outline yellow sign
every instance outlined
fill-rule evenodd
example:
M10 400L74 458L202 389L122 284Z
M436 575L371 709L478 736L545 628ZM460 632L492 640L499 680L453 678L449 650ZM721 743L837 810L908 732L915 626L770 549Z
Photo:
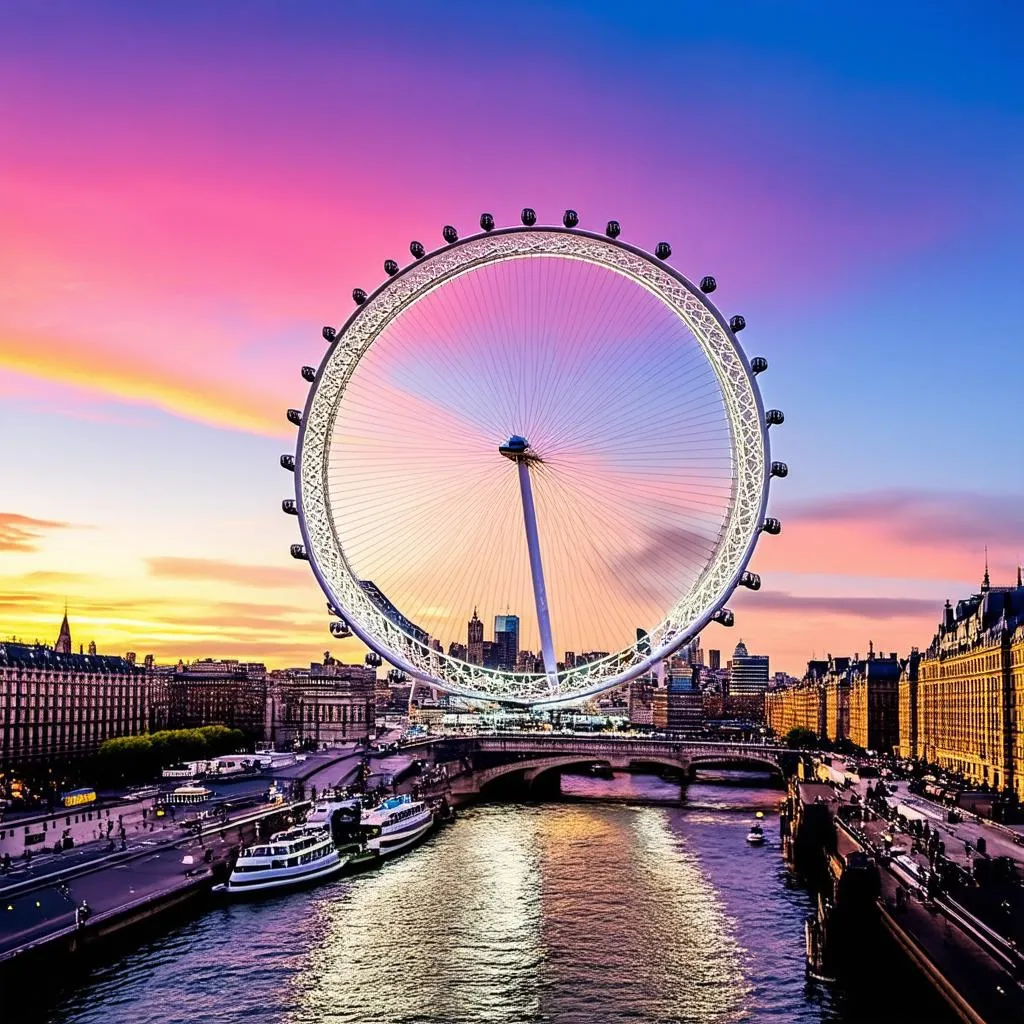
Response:
M75 807L94 802L96 799L96 792L93 790L77 790L64 794L63 799L63 803L65 807Z

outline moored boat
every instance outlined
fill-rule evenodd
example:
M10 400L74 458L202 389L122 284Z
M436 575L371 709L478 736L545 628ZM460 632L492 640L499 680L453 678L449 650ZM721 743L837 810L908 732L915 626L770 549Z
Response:
M375 808L364 810L360 823L361 828L366 838L366 848L381 857L388 856L408 847L426 835L434 823L434 813L430 806L422 801L417 801L403 795L388 799Z
M268 840L258 842L244 849L238 858L227 882L214 890L239 895L286 888L327 879L339 873L361 848L356 842L345 844L346 826L358 819L358 803L354 805L355 819L353 819L353 802L345 803L327 801L317 804L304 823L275 834Z

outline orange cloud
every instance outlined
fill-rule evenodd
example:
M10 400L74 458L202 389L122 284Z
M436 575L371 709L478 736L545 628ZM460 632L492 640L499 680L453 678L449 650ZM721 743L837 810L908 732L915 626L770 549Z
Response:
M297 567L259 565L211 559L165 556L146 559L150 575L168 578L237 584L248 586L293 586L308 585L311 577L309 572Z
M44 533L53 530L71 528L71 523L40 519L14 513L0 513L0 551L15 552L30 552L38 550Z
M229 380L213 380L203 373L184 375L153 365L126 352L110 353L96 346L76 344L62 336L33 336L7 333L0 337L0 368L114 398L121 402L151 406L204 423L271 436L287 436L288 431L282 417L271 415L277 408L268 396L232 386Z

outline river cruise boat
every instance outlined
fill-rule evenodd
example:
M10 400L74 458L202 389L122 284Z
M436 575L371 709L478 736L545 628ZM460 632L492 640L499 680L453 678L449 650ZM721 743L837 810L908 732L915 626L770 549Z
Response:
M267 840L243 849L226 884L215 887L215 891L238 895L287 888L323 880L338 874L361 848L357 843L345 844L338 841L342 836L337 826L346 816L347 807L330 804L321 804L314 808L306 822L274 835Z
M375 808L363 811L360 825L366 840L366 848L381 857L389 856L412 845L424 836L434 824L434 814L430 806L422 801L415 801L404 795L386 800Z

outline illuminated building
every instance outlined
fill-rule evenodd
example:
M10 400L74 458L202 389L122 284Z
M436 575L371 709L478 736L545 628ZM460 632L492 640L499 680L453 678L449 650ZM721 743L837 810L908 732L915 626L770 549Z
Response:
M825 711L824 678L828 668L828 661L808 661L804 677L797 684L767 692L765 698L766 720L768 725L778 736L783 737L795 728L806 729L820 737L825 736Z
M736 647L732 659L729 664L729 684L728 697L754 696L762 695L767 689L769 677L769 660L767 656L750 655L742 639Z
M991 587L987 566L980 591L953 606L947 601L938 630L918 666L916 719L903 725L900 748L916 746L919 758L962 774L975 784L986 783L996 789L1011 789L1024 798L1024 750L1017 716L1024 703L1024 591L1018 570L1017 587Z
M467 661L474 665L484 665L483 637L484 631L483 623L478 617L476 608L474 608L473 615L467 626Z
M367 738L373 730L376 718L377 682L375 669L362 665L344 665L326 655L324 663L314 663L307 669L288 669L270 672L268 679L267 720L264 731L267 739L284 748L294 745L328 747ZM409 687L405 687L403 711L409 702Z
M853 661L850 667L849 682L849 710L848 737L854 745L867 750L880 751L892 751L899 743L898 706L898 688L901 664L895 652L886 657L875 654L870 643L867 659Z
M46 760L71 759L94 753L106 739L126 735L136 735L147 731L150 725L149 680L146 670L121 657L71 653L71 637L66 612L58 636L58 647L12 642L0 642L0 763L6 766Z
M267 669L262 663L243 663L236 660L202 659L187 665L179 662L174 674L167 679L168 726L173 729L219 724L239 729L252 738L264 738L267 700Z
M671 658L666 662L667 688L667 730L674 733L697 732L703 724L703 706L701 692L696 681L698 667L689 663L686 658Z
M498 667L507 670L512 670L516 668L519 649L519 616L506 614L495 616L494 633L494 642L498 649Z
M913 648L909 657L902 666L898 687L898 727L899 735L896 752L899 757L906 759L916 759L920 756L918 741L918 686L920 654L917 648Z

